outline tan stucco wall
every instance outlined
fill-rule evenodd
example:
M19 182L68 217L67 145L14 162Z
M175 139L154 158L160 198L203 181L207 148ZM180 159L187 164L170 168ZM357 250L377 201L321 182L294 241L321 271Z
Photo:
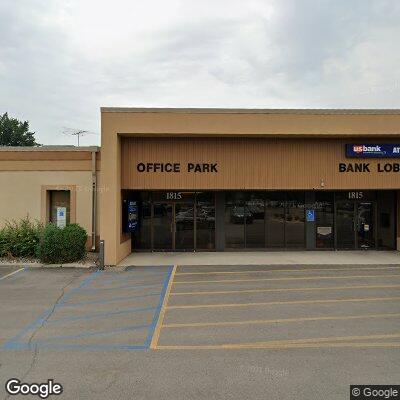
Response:
M76 222L85 228L90 238L92 226L91 222L92 214L91 171L0 171L0 226L2 226L6 220L19 219L28 216L33 219L42 220L41 197L41 192L42 186L57 185L74 185L76 188Z

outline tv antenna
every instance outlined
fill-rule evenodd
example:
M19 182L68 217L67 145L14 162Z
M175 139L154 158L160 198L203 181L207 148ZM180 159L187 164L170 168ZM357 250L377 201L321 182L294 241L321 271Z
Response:
M67 127L63 128L63 134L69 136L76 136L77 138L77 145L79 148L80 144L80 139L82 136L91 135L97 135L96 133L86 130L70 128L65 128Z

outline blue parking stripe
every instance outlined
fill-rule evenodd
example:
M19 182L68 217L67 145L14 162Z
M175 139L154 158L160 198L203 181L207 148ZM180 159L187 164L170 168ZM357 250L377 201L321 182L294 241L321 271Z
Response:
M31 344L38 344L45 343L57 340L61 340L76 339L84 337L98 336L102 336L113 335L118 333L136 330L145 329L151 327L148 323L147 325L139 325L129 326L108 331L90 332L86 332L75 335L71 335L57 336L47 339L32 341Z
M165 276L168 272L168 271L148 273L131 271L126 271L128 272L113 272L115 273L108 272L104 272L104 275L106 275L106 279L103 281L106 282L121 281L125 281L141 279L151 278L155 276L161 276L159 277ZM114 276L108 277L109 274L113 274ZM128 274L129 278L127 276Z
M138 295L121 297L117 297L109 299L99 300L88 301L73 303L65 303L61 306L63 307L75 307L85 305L100 304L104 304L119 301L128 301L133 299L137 299L141 298L158 296L159 292L155 293L151 293L142 295Z
M47 323L52 324L50 323L55 323L71 321L86 320L102 317L107 317L115 315L119 315L138 312L143 312L153 310L157 308L155 307L147 307L143 308L135 308L127 309L119 311L109 312L90 314L83 316L76 316L66 317L55 320L48 320Z
M84 291L87 292L95 292L105 290L110 290L129 289L141 288L154 287L160 286L164 283L163 282L159 282L159 283L152 284L134 285L127 285L115 287L106 287L92 288L88 288Z
M149 331L144 345L148 348L150 347L151 341L154 334L154 331L158 321L161 309L167 289L173 268L174 267L170 265L168 273L164 281L162 290L160 294L159 302L153 317L152 323L149 329Z
M30 331L41 325L52 312L54 308L49 308L35 320L29 324L22 330L10 340L6 342L2 347L7 348L8 344L13 342L17 342L25 335ZM94 279L98 277L99 271L93 273L82 282L78 288L71 290L68 294L75 292L79 290L83 287L90 283ZM59 304L62 303L60 300Z
M71 290L65 295L64 296L58 304L59 305L63 304L64 303L76 293L80 291L86 286L88 285L94 280L101 274L101 271L96 271L88 276L86 279L84 279L78 287Z
M95 344L90 345L88 344L60 344L46 343L35 345L31 343L18 342L14 342L9 344L6 348L10 350L12 349L17 350L29 349L30 350L35 347L42 348L47 348L59 350L115 350L147 350L147 347L143 345L112 344L111 345Z

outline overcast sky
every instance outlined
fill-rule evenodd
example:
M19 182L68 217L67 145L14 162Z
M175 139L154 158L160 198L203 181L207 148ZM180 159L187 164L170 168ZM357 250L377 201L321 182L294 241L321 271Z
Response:
M82 141L84 145L100 143L100 106L174 107L307 108L400 108L400 1L370 0L159 0L0 0L0 111L30 122L41 144L75 144L75 139L61 134L64 127L89 130L99 135L87 135Z

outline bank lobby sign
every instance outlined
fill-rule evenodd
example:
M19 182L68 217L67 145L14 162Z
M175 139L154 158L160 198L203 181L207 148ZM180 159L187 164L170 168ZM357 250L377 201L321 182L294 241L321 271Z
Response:
M345 144L345 152L346 158L353 158L364 159L373 158L377 159L392 158L400 158L400 144L372 144ZM354 162L352 163L339 163L338 168L340 173L353 172L371 172L372 168L377 172L383 173L388 172L400 172L400 162L379 162L372 167L368 162Z

